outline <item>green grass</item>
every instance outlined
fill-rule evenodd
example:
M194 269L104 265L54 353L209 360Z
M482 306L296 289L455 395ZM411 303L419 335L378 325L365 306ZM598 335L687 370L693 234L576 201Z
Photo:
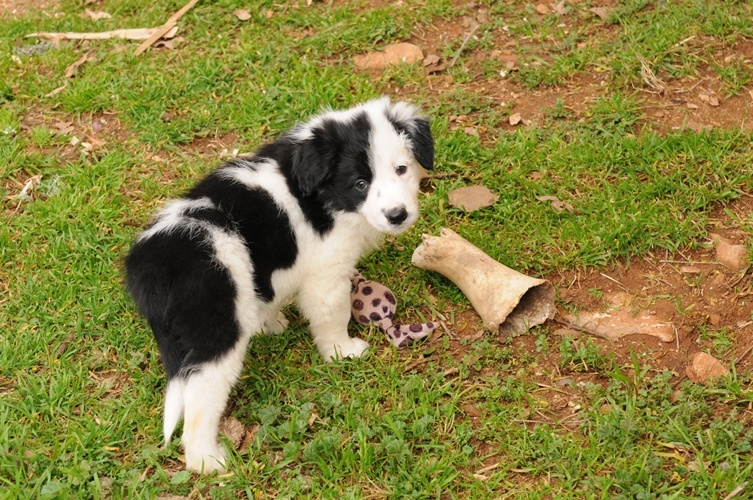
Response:
M471 342L451 342L447 334L437 342L398 352L388 346L378 331L352 326L374 346L366 359L328 365L319 358L295 309L288 334L254 339L229 411L257 434L246 450L231 455L229 475L201 477L181 472L179 444L159 449L164 378L156 346L122 286L122 257L153 209L166 198L178 195L220 160L202 141L231 134L247 152L324 106L345 106L387 92L399 97L408 89L431 117L437 145L436 173L421 201L424 215L417 226L363 261L364 273L400 292L400 315L455 318L468 308L468 301L448 280L410 266L410 253L425 233L449 226L507 265L534 274L610 265L663 248L670 252L703 244L711 210L751 193L752 138L738 129L656 134L634 89L640 82L640 55L664 81L693 77L703 70L717 74L727 95L747 95L752 75L740 60L725 61L718 51L752 38L751 7L744 2L665 2L625 1L604 22L578 6L568 5L567 30L555 16L539 16L526 2L488 2L490 23L481 27L449 72L457 84L445 92L433 90L420 68L397 68L378 76L354 72L349 57L470 14L448 2L313 2L201 2L180 21L184 45L133 57L134 42L65 42L40 54L9 56L34 42L22 37L30 31L84 31L158 25L184 3L114 0L101 7L114 17L96 23L83 14L83 2L61 1L58 18L34 10L18 18L0 17L0 201L0 498L151 498L169 494L208 498L722 498L753 475L749 410L753 396L751 373L735 373L713 386L676 385L671 374L651 372L637 361L626 367L588 341L561 340L544 329L535 330L535 353L522 352L490 335ZM611 71L604 93L576 119L561 100L544 110L545 123L503 133L511 104L462 84L474 81L472 54L492 50L501 31L518 37L521 65L511 78L524 88L545 89L593 71ZM568 388L568 396L580 409L576 419L562 422L546 401L551 394L535 381L583 374L595 381ZM501 196L495 206L469 215L448 205L447 193L458 186L482 183ZM721 329L701 332L717 356L728 356L731 332ZM480 138L455 129L449 117L467 115L491 133ZM95 120L103 120L102 143L89 152L70 140L86 141ZM89 50L94 56L72 80L64 78L65 68ZM29 199L12 198L34 174L42 179ZM573 213L556 211L539 196L556 196L574 207ZM453 38L437 52L454 58L463 41ZM55 131L58 122L71 122L75 130L62 136ZM248 7L253 19L242 23L232 13ZM496 75L499 67L489 61L479 74ZM750 232L750 216L740 225Z

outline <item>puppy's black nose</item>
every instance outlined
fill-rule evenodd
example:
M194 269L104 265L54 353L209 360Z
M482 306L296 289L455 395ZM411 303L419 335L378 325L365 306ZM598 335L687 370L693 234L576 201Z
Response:
M398 208L394 208L384 213L389 222L393 225L399 225L407 219L408 213L404 206Z

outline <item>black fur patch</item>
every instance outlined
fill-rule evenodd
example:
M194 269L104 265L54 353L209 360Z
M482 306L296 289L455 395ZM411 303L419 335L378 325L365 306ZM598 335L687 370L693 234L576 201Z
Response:
M298 253L297 242L288 217L277 205L271 195L262 189L252 189L234 180L222 177L219 170L212 173L185 196L190 199L208 197L232 222L236 232L243 238L249 251L254 270L254 284L257 294L268 303L274 299L274 292L271 282L272 273L277 270L290 268L295 262ZM241 163L236 163L232 165L250 168Z
M205 240L203 234L189 234L184 231L173 231L140 241L134 245L126 259L127 285L140 311L147 319L154 333L169 378L179 375L182 371L217 358L233 347L238 340L239 334L238 326L235 322L235 287L227 270L213 262L213 250Z
M429 122L422 118L415 118L409 122L402 121L388 115L388 117L395 130L406 135L410 139L412 147L411 148L413 155L422 167L428 170L433 169L434 159L434 144Z

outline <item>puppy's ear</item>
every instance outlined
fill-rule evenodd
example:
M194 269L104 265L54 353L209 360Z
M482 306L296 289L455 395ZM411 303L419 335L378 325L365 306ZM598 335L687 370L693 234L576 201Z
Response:
M409 139L411 152L422 167L428 170L433 169L434 159L434 143L429 123L427 119L419 115L416 108L404 102L397 102L391 106L388 117L397 131L404 134Z
M416 159L422 167L428 170L433 169L434 161L434 143L430 128L429 122L425 118L418 117L412 120L412 124L407 128L406 133L410 139L412 151Z
M318 187L332 175L338 156L337 140L335 127L329 122L325 122L311 130L311 136L303 140L299 143L293 156L292 169L292 174L304 196L308 196L314 193Z

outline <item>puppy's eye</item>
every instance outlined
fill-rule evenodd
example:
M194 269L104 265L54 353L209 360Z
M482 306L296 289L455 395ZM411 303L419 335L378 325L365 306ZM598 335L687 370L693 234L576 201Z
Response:
M407 171L407 166L405 165L400 165L396 167L395 170L398 175L402 175L406 173Z
M362 179L359 179L354 185L355 189L362 191L366 190L368 187L368 182Z

